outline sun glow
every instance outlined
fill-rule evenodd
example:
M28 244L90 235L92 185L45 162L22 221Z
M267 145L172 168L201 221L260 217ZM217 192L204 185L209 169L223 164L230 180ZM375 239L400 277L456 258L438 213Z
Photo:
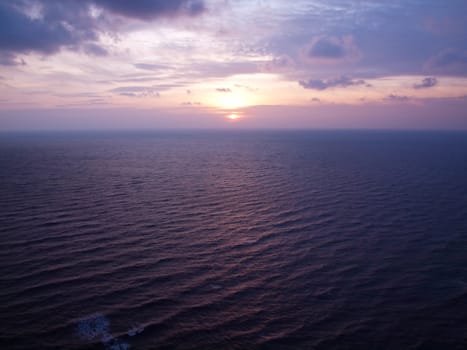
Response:
M245 96L238 94L228 93L223 96L219 99L219 103L222 108L229 109L233 109L243 107L249 104Z
M236 113L231 113L226 116L229 120L230 120L234 121L240 118L240 115Z

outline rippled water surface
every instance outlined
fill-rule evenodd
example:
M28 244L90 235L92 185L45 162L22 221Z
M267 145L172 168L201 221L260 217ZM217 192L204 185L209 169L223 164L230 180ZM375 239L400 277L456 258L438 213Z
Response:
M420 349L467 349L467 133L375 132L200 132L0 134L0 348L5 349Z

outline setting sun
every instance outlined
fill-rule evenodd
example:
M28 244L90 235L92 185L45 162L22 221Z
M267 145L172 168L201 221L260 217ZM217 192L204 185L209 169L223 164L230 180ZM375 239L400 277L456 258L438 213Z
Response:
M227 117L230 120L236 120L240 118L240 116L236 113L230 113L232 114L228 114Z

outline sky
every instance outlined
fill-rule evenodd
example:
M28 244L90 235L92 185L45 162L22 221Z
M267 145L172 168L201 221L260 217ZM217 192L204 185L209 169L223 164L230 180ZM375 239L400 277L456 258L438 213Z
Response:
M467 0L396 0L392 1L346 0L0 0L0 130L192 128L288 128L467 129Z

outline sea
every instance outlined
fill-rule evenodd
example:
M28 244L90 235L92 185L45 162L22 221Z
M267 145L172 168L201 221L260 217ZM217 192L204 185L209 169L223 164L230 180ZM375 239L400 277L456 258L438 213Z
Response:
M0 134L0 348L9 350L94 349L301 349L338 350L467 349L467 132L331 130L313 131L168 130L151 131L4 132Z

